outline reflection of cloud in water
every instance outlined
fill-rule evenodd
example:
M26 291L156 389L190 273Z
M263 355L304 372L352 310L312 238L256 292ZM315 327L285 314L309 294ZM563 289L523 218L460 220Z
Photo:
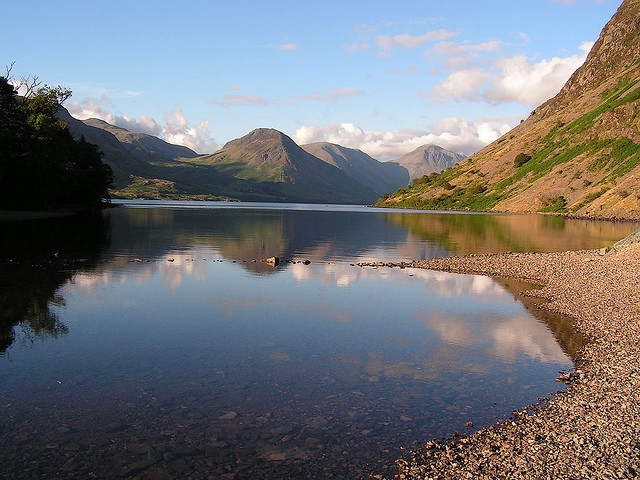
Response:
M291 265L291 273L294 279L300 281L309 281L317 278L327 284L333 284L339 286L347 286L363 278L362 273L360 268L345 264L332 263L330 264L323 264L321 268L317 268L317 264L310 268L306 265L302 264L295 264Z
M66 287L67 291L77 290L86 293L95 293L98 287L112 283L118 283L123 284L132 279L138 285L143 285L150 282L159 272L162 283L174 296L186 278L193 278L200 283L206 282L207 278L208 261L203 259L212 252L208 250L203 251L195 249L184 252L170 252L158 259L150 262L132 262L120 263L122 259L118 259L112 264L106 266L104 270L93 272L81 272L75 275L72 281Z
M511 362L521 355L546 363L556 363L566 361L566 356L553 336L542 322L532 320L530 316L525 312L512 316L507 316L496 314L485 314L472 317L459 315L455 316L446 316L439 312L430 312L425 322L428 328L437 334L447 344L463 348L482 343L486 344L485 352L489 355Z
M465 317L457 319L449 315L445 316L440 311L428 311L428 317L425 323L430 330L438 334L441 339L448 344L463 347L472 345L480 341L479 335L469 318Z
M387 279L397 282L414 282L421 279L427 288L442 298L464 296L490 297L494 303L513 303L513 297L491 278L485 276L456 274L416 268L408 268L404 269L384 267L377 268L371 267L359 267L344 263L331 263L329 264L314 264L312 268L302 264L295 264L291 266L291 271L294 278L300 281L307 281L318 279L327 284L332 284L340 286L348 286L360 280L370 279L374 280Z

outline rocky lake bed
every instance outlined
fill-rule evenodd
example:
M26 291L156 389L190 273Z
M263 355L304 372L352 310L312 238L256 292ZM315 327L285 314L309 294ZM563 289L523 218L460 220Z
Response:
M413 263L411 267L512 278L538 283L543 288L521 293L546 300L544 309L574 318L574 327L590 341L578 354L575 370L560 375L571 384L569 389L541 402L514 412L510 419L484 428L469 436L461 435L445 440L433 440L397 462L399 479L474 478L563 478L572 479L595 478L637 478L640 474L640 273L640 246L636 234L610 248L553 253L519 253L489 254L437 259Z

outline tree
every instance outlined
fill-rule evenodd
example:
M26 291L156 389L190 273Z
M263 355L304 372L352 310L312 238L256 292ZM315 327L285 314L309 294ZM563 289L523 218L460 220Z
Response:
M71 92L61 87L40 86L37 76L20 81L26 94L20 96L8 77L11 69L7 69L7 76L0 79L0 209L37 209L73 206L86 207L98 207L106 197L113 180L111 169L102 162L102 155L94 144L90 144L83 139L75 142L66 123L55 116L64 101L70 97Z

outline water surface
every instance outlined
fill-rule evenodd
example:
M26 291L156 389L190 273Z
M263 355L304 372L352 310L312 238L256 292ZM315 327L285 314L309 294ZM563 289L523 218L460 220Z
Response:
M0 440L1 475L7 478L63 477L68 478L284 478L366 478L371 473L393 478L393 460L414 444L506 419L512 412L564 387L554 381L559 370L572 368L570 353L581 345L562 318L537 315L534 306L520 304L515 293L523 286L476 276L397 268L359 268L357 262L375 260L399 261L484 251L594 248L611 244L633 230L633 225L551 220L541 216L454 215L374 210L356 207L285 205L181 204L139 203L108 211L100 218L3 223L2 323L3 353L0 364L2 390ZM274 254L282 260L276 268L263 261Z

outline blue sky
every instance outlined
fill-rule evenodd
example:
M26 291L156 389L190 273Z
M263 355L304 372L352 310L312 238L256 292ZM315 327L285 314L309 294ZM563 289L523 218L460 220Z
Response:
M622 0L393 0L350 0L318 2L252 0L228 2L212 1L112 0L100 3L83 0L24 0L2 10L0 26L3 36L0 51L6 67L15 61L11 74L17 79L34 75L47 85L63 85L74 92L65 105L76 118L96 117L126 128L152 134L206 154L260 126L278 129L301 144L324 140L359 149L382 161L396 158L428 142L469 155L526 119L532 109L557 93L573 71L581 65L603 27L619 6Z

